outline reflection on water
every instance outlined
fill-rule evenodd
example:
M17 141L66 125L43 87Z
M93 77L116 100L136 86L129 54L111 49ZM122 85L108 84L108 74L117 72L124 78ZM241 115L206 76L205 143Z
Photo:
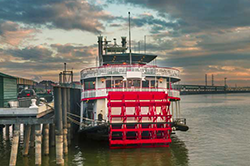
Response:
M250 140L249 142L250 134L249 122L250 112L249 110L250 106L250 94L229 94L227 95L198 95L182 96L182 115L187 118L187 123L191 129L186 132L177 132L172 137L172 142L169 148L149 148L127 149L114 149L110 150L107 142L86 141L81 138L75 139L69 149L69 155L65 157L65 166L79 166L84 165L89 166L136 166L140 165L145 166L191 166L230 165L250 165L249 159L250 155ZM10 142L5 140L0 135L0 166L7 166L9 162L10 150ZM28 157L21 156L22 144L19 149L18 160L17 166L33 166L35 162L34 153L34 149L32 149ZM49 156L42 156L42 162L44 166L55 166L55 148L51 148Z
M69 149L69 155L65 157L65 166L77 165L81 165L108 166L136 166L140 165L147 166L183 166L188 165L188 151L185 146L184 142L180 140L174 135L172 139L172 143L169 148L148 148L126 149L114 149L110 150L108 146L107 142L100 142L88 140L84 140L81 138L76 139ZM0 157L3 162L0 165L8 165L9 161L10 151L10 142L4 140L1 136L0 151ZM28 157L24 157L21 155L22 143L19 149L18 160L17 166L33 166L35 162L35 156L34 149L31 149L30 153ZM46 166L49 165L56 165L55 154L55 148L51 148L49 156L42 156L42 164Z
M113 166L119 165L128 166L135 166L142 165L149 166L153 165L158 166L165 165L169 166L180 165L188 165L188 153L187 155L188 150L185 148L185 144L176 137L173 137L173 142L169 148L147 148L125 149L114 149L110 150L105 142L101 143L93 142L89 141L78 143L77 144L78 153L75 156L76 161L74 161L74 164L79 165L77 164L104 166L102 165Z

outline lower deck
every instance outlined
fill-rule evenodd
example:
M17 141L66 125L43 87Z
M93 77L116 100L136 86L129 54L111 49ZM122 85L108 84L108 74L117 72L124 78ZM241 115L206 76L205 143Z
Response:
M105 134L105 130L109 139L110 147L117 146L128 146L132 145L139 146L147 146L152 144L162 146L167 146L171 141L170 137L172 130L173 125L172 113L174 113L172 105L172 112L170 106L173 102L165 92L109 92L108 97L103 99L92 100L83 101L82 104L81 117L81 121L80 130L95 133L99 132ZM177 113L177 108L179 100L176 100L176 111Z

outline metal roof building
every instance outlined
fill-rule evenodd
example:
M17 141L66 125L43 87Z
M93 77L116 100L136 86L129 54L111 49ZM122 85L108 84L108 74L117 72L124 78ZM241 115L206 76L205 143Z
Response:
M0 72L0 107L7 107L10 100L17 100L17 78Z

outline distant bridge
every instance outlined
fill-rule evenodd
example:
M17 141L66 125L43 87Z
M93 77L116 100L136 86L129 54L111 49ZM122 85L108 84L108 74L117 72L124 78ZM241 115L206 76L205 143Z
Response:
M196 94L215 94L232 93L250 93L250 87L236 87L218 86L214 86L196 85L187 85L183 84L185 85L175 85L174 87L180 90L181 95Z

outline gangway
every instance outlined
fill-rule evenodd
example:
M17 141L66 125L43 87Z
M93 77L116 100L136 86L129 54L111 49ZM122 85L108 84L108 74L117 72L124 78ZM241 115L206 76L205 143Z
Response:
M170 103L168 96L165 92L109 92L108 97L108 117L110 125L109 134L109 142L110 148L120 148L143 147L168 147L171 140L170 135L172 130L171 127L171 118L172 116L169 109Z

